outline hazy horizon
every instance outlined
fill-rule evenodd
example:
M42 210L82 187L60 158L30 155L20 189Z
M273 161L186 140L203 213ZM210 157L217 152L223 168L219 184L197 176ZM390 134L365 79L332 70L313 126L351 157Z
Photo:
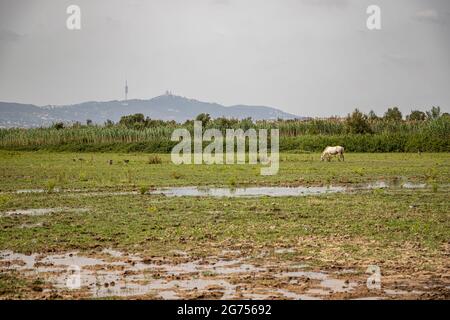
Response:
M130 99L150 99L170 90L176 95L227 106L238 105L267 106L300 116L322 117L335 115L344 116L356 108L366 112L373 110L380 115L389 107L397 106L405 115L414 109L426 110L439 105L444 113L450 111L450 2L446 0L376 0L291 0L275 1L237 0L150 1L128 0L65 1L37 0L3 0L0 4L0 101L35 104L40 106L77 104L88 101L124 100L124 84L128 81ZM367 6L372 4L381 6L382 30L371 31L366 28ZM82 30L71 31L66 28L66 8L72 4L80 5Z
M352 113L356 109L368 113L375 110L364 111L359 108L355 108L349 109L347 113L343 114L333 114L318 116L320 115L309 115L299 114L292 112L286 111L281 108L276 107L268 105L242 104L226 105L217 101L201 101L193 97L189 97L176 94L172 93L173 96L175 96L191 100L195 100L201 102L218 104L224 107L246 106L251 107L266 107L278 109L285 112L301 117L314 118L321 118L344 117ZM163 93L154 97L142 98L134 98L126 100L121 99L107 100L102 101L98 100L82 101L76 103L55 105L56 104L39 105L31 103L24 102L8 101L4 101L0 100L0 102L9 103L14 103L34 105L34 106L44 108L48 107L61 108L74 105L79 105L85 103L94 102L105 103L118 101L116 102L137 101L147 101L164 95L167 93ZM411 111L417 110L425 112L430 110L433 106L428 107L420 108L412 108L410 111L402 112L403 117L407 116ZM379 112L374 112L379 116L383 116L387 109L396 106L390 106ZM438 105L434 107L440 107L442 113L449 112Z

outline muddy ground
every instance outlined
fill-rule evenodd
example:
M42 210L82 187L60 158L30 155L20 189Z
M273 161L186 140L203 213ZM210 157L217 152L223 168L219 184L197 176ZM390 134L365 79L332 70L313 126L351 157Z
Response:
M202 257L194 257L184 251L173 251L171 258L150 256L145 257L109 249L84 255L74 252L55 254L37 254L27 255L6 251L0 252L0 266L3 277L13 277L32 284L29 288L7 293L3 298L55 299L116 298L187 299L286 299L305 300L330 299L450 299L450 274L438 275L434 272L420 272L403 276L402 270L381 270L380 282L375 278L371 281L370 271L352 267L334 266L326 270L320 270L309 267L307 263L299 264L292 261L280 263L277 256L291 253L296 249L288 248L279 248L270 253L262 249L255 259L248 260L244 250L223 250L218 256Z

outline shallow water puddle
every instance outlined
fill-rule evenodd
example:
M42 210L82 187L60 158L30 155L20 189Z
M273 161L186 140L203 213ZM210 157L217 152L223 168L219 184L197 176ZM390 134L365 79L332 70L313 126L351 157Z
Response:
M119 196L132 195L136 195L140 194L136 191L88 191L81 189L55 189L50 192L44 189L21 189L14 192L17 194L22 194L45 193L58 193L71 194L79 196L105 196L114 195Z
M423 183L413 183L407 182L409 183L405 183L400 187L407 189L423 189L427 187L427 184Z
M18 226L18 228L23 229L29 229L43 227L44 224L39 222L40 223L25 223Z
M426 188L427 184L409 182L398 185L394 183L390 184L384 181L378 181L373 183L348 185L346 186L335 186L331 185L325 186L317 186L279 187L275 186L267 187L251 187L235 188L213 187L177 187L159 188L148 192L148 194L161 194L170 197L181 197L185 196L200 197L259 197L263 196L276 197L299 196L319 195L323 194L343 192L351 192L363 190L381 189L395 187L401 187L411 189L417 189Z
M141 262L143 261L134 262L132 268L134 270L144 271L149 269L158 270L172 276L178 276L190 274L199 274L222 275L257 272L264 271L264 268L255 267L254 265L242 262L242 259L236 259L230 260L218 259L214 259L189 261L176 264L168 264Z
M358 286L356 282L351 282L339 279L331 278L330 275L323 272L299 271L292 272L284 272L277 275L278 277L299 278L304 278L308 280L318 280L320 288L313 288L308 290L307 293L311 294L326 295L332 292L349 292Z
M328 193L342 192L346 190L346 187L330 186L326 187L259 187L237 188L222 188L190 187L161 188L147 192L150 194L160 194L171 197L181 197L185 196L204 197L252 197L269 196L273 197L296 196L314 195Z
M1 267L3 268L9 269L20 270L33 269L36 261L37 254L27 255L19 253L15 253L9 250L0 251L0 260L6 263Z
M186 187L171 187L157 188L149 191L145 194L162 195L173 197L193 196L196 197L251 197L270 196L274 197L311 195L318 194L340 192L346 191L347 188L338 186L316 187L259 187L237 188L211 187L206 187L188 186ZM138 195L138 191L91 191L65 190L60 192L70 194L77 196L115 196ZM46 191L42 189L32 189L28 190L19 190L15 193L43 193Z
M411 291L396 289L384 289L383 292L389 295L409 295L407 294L419 295L424 293L424 291L418 290L411 290Z
M291 248L278 248L280 249L276 249L273 251L277 254L296 253L295 249Z
M38 208L34 209L20 209L3 212L0 212L0 217L23 216L38 216L42 215L58 213L65 212L77 213L88 212L88 209L84 208Z
M43 193L47 191L43 189L20 189L22 190L18 190L15 192L19 194L34 193ZM58 189L54 190L54 192L61 192L59 191L61 190Z
M145 194L162 195L170 197L181 197L185 196L196 197L258 197L265 196L276 197L316 195L341 192L352 192L366 190L392 188L419 189L423 189L429 186L424 183L402 182L394 181L392 182L380 181L361 184L350 184L343 186L335 186L331 185L325 186L314 186L280 187L276 186L260 187L238 187L234 188L220 187L187 186L183 187L163 187L150 190ZM52 192L68 194L76 196L116 196L139 195L139 191L91 191L72 189L56 189ZM16 193L43 193L47 191L43 189L28 189L24 190L17 190Z
M320 298L319 297L315 297L311 295L304 294L300 294L290 291L282 289L278 289L276 292L280 293L283 297L294 300L320 300Z

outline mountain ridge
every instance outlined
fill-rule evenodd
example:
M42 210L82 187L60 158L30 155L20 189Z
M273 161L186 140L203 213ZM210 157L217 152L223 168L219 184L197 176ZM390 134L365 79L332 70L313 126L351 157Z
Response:
M238 105L226 106L213 102L206 102L170 94L165 94L149 99L114 100L108 101L88 101L76 104L66 105L54 105L38 106L31 104L24 104L12 102L0 102L0 127L6 128L13 127L31 127L48 126L56 122L64 122L68 123L79 122L85 123L88 119L97 124L103 124L106 120L119 121L122 116L131 114L140 113L153 119L170 120L181 122L195 118L199 113L208 113L214 118L221 117L242 119L250 117L254 120L291 119L304 118L269 106Z

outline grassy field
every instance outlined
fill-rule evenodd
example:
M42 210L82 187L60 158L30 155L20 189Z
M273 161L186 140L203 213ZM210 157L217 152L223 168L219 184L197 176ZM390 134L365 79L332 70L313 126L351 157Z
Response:
M0 151L0 161L1 191L8 191L39 188L46 189L50 186L62 188L75 189L85 188L89 189L100 188L119 190L137 189L141 186L205 186L209 185L220 186L279 185L287 186L335 184L344 184L382 180L399 180L419 181L442 184L450 182L450 157L448 153L434 153L412 154L408 153L372 154L347 154L345 162L320 162L320 153L302 154L284 153L280 155L280 169L278 174L273 176L260 176L260 165L175 165L171 163L170 155L162 154L155 156L161 159L162 164L149 164L155 155L142 154L86 153L57 153ZM112 166L108 163L112 159Z
M54 214L0 216L0 249L27 254L37 253L43 255L78 251L88 256L102 257L102 249L112 248L128 255L139 255L143 260L162 259L172 264L179 262L176 252L181 251L189 255L184 262L221 256L224 249L239 251L239 257L256 266L267 268L263 276L253 274L251 283L244 277L234 277L211 273L195 276L211 280L223 279L255 291L280 287L300 294L307 291L309 287L292 287L291 280L277 281L272 272L283 270L292 264L306 263L309 269L331 272L352 268L361 283L365 269L372 263L381 267L387 287L403 282L408 289L433 285L425 297L448 298L449 269L448 262L450 234L450 209L449 194L450 154L347 154L345 162L320 162L318 154L281 154L280 173L275 176L259 176L259 166L240 165L220 166L172 165L168 155L160 155L162 164L150 164L149 159L155 155L135 154L89 154L1 151L0 156L1 191L0 198L0 213L20 209L63 208ZM219 198L169 197L145 194L77 193L74 189L109 191L139 190L142 186L152 187L177 186L216 186L237 187L248 186L349 185L380 180L394 182L397 187L303 197ZM8 298L35 297L45 298L88 297L79 292L45 293L49 285L46 276L2 271L0 279L0 297ZM330 294L328 298L347 298L374 295L359 288L356 292ZM406 181L427 183L426 188L412 189L400 187ZM15 193L21 189L45 189L44 193ZM192 291L183 293L183 297L194 297ZM154 279L161 279L161 275L151 274ZM6 260L0 268L10 266Z

